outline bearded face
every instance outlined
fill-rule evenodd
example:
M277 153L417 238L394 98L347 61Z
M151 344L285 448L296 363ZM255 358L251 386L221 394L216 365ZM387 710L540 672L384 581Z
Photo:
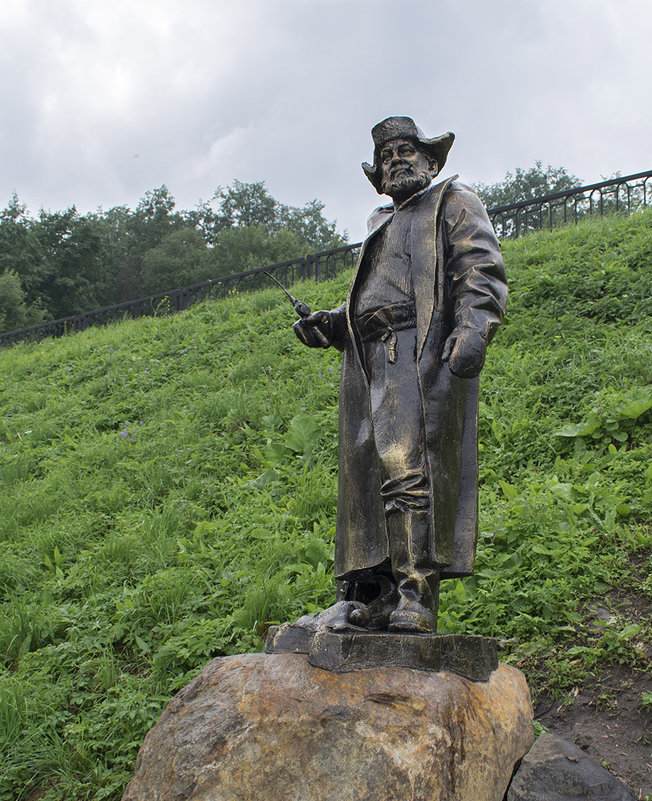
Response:
M379 153L381 173L381 188L384 194L389 195L395 202L400 203L422 189L426 188L438 172L437 162L416 146L412 140L406 139L395 139L384 145Z

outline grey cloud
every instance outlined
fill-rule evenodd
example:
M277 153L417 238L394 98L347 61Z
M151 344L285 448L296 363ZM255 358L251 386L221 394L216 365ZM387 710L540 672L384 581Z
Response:
M391 113L411 114L432 136L452 128L458 136L447 169L470 181L496 181L516 166L530 167L535 158L565 167L589 181L619 169L624 172L647 169L651 112L645 98L651 61L645 38L652 12L645 0L547 0L546 4L525 0L416 0L407 4L382 0L260 0L211 2L206 0L85 3L80 0L60 0L55 4L25 0L13 14L0 10L0 101L2 108L0 202L14 190L33 207L61 208L74 203L81 209L135 202L148 189L166 182L181 207L190 207L233 179L265 181L274 196L295 206L317 197L355 240L363 235L365 215L380 201L358 166L371 156L370 126Z

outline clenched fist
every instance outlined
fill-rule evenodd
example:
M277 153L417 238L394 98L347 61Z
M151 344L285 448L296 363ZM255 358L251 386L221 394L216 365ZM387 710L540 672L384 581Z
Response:
M332 312L321 310L310 314L310 315L295 322L293 326L295 333L301 342L309 347L315 347L328 348L332 343Z
M448 361L451 372L455 375L462 378L473 378L480 373L485 361L487 345L486 340L479 330L468 328L460 328L454 330L446 341L442 354L442 361Z

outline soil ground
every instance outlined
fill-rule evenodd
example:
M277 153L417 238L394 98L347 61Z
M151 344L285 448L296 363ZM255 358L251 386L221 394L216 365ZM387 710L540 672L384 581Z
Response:
M605 670L591 685L577 687L562 702L540 697L534 715L547 729L583 749L591 758L600 763L628 785L638 799L652 798L652 710L641 707L642 692L652 692L652 675L620 667Z
M605 596L599 604L590 604L584 610L588 627L597 636L609 625L618 620L621 625L636 623L642 627L637 646L641 656L635 668L615 664L606 665L562 698L553 699L544 693L538 694L534 717L550 731L575 744L628 785L638 799L652 801L652 705L644 702L644 693L652 694L652 640L649 635L652 618L652 604L647 594L641 591L642 584L649 572L650 554L637 554L630 557L631 573L628 581Z

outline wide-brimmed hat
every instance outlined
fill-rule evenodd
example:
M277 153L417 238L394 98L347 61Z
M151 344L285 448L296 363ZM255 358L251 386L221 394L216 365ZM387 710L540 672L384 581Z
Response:
M393 116L385 119L373 127L371 132L374 145L374 161L373 165L366 162L362 163L362 167L367 177L379 194L383 194L381 187L380 165L379 154L381 148L391 140L402 138L415 140L427 154L436 160L440 171L446 162L447 156L456 135L450 131L438 137L430 139L425 137L421 130L410 117L398 116Z

